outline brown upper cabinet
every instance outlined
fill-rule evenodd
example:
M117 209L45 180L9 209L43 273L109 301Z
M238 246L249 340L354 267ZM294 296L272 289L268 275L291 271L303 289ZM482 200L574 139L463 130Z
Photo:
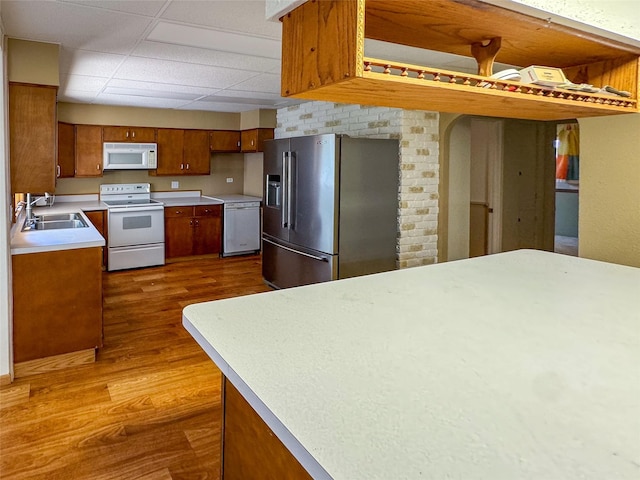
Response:
M131 127L109 126L105 126L103 129L103 142L127 142L150 143L156 142L156 129L149 127Z
M158 128L157 133L158 155L158 167L155 171L155 175L208 175L210 171L209 131L203 130L191 130Z
M73 124L58 122L58 143L57 166L57 171L56 173L58 178L64 178L73 177L75 174L75 129Z
M200 175L208 175L210 172L210 161L211 155L209 141L209 132L202 130L184 130L184 158L186 165L187 174Z
M102 135L103 127L95 125L75 125L75 177L98 177L102 176L103 155L102 140Z
M245 130L241 132L241 152L260 152L264 151L264 140L274 139L274 129L270 128L256 128L258 129Z
M56 143L57 129L56 106L57 87L15 83L9 83L9 125L10 149L11 190L15 193L35 193L54 192L56 180Z
M282 92L285 97L435 111L538 120L557 120L638 112L640 47L624 43L477 0L327 0L315 2L305 2L282 18ZM388 58L378 59L365 56L365 38L476 58L478 65L478 74L443 70L435 67L408 64ZM600 88L607 85L631 93L629 98L598 93L579 92L491 78L494 61L519 67L535 65L560 68L569 80L577 84L584 83Z
M241 139L239 131L225 130L215 130L210 132L210 150L213 152L240 152L240 145Z

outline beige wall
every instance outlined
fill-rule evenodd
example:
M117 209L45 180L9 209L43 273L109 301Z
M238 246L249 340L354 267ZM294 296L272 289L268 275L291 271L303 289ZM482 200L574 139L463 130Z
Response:
M240 113L196 111L110 106L58 102L58 120L76 124L137 126L148 126L162 128L210 129L223 129L236 130L240 129Z
M59 45L55 44L27 41L8 38L8 54L7 61L8 79L12 82L20 82L44 85L52 85L59 86L59 68L58 64L59 52Z
M584 119L580 119L580 194L579 217L579 256L588 258L615 263L640 267L640 114L630 114Z
M242 130L246 130L258 128L276 128L276 118L277 110L265 109L255 110L241 113L240 128Z
M244 194L251 195L259 197L263 197L263 153L251 153L245 154L244 165Z

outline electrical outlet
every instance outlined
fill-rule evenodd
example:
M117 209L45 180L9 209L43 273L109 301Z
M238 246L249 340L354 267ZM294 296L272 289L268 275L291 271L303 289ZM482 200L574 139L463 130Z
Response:
M234 179L231 177L227 177L226 180L227 183L233 183Z
M178 189L179 187L179 182L177 181L172 181L171 184L171 188L174 189Z

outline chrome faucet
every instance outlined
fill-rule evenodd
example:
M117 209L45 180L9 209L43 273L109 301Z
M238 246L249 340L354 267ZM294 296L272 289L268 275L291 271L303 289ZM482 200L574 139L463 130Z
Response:
M31 193L26 193L26 197L24 202L20 202L18 206L23 205L25 210L26 218L26 222L30 224L34 222L33 212L32 207L35 203L44 198L46 202L52 205L51 198L53 197L46 191L42 197L38 197L33 200L32 199Z

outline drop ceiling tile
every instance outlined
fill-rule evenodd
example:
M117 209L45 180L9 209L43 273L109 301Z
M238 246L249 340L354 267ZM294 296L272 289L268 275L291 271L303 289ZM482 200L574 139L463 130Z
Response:
M233 90L257 92L280 94L281 90L281 85L280 76L275 74L263 73L239 83L233 85Z
M68 48L102 52L126 54L130 52L150 24L151 19L139 16L102 10L73 4L47 1L36 2L15 0L2 0L2 16L7 36L38 41L59 43Z
M220 91L219 89L206 88L162 83L158 83L145 81L138 81L117 79L113 79L108 82L107 87L121 88L126 89L144 89L148 90L150 95L156 92L162 93L167 92L169 93L174 92L193 96L195 98L212 95Z
M96 97L94 103L109 105L114 105L133 106L153 108L166 108L171 109L176 108L190 102L184 100L172 99L166 99L145 97L102 93Z
M276 59L239 54L215 50L156 42L148 41L143 41L133 50L132 55L142 57L185 62L190 63L214 66L220 66L228 68L258 72L264 72L273 70L280 71L280 61Z
M158 22L146 37L146 40L169 44L175 44L201 48L212 49L246 55L252 55L275 59L279 59L281 55L281 42L277 39L269 39L249 34L230 32L224 30L165 22Z
M60 91L64 92L68 90L70 91L83 92L90 92L96 94L100 92L107 82L108 78L100 77L70 74L72 75L61 75L60 81L61 79Z
M71 73L81 75L85 75L110 77L119 65L126 57L123 55L119 55L90 51L73 49L63 46L60 50L60 56L59 61L61 74Z
M256 110L262 108L267 109L274 108L269 105L261 105L238 103L212 102L194 102L180 107L176 109L185 110L212 111L221 112L236 112L236 113Z
M189 101L193 101L202 97L199 95L179 92L166 90L167 91L151 90L146 88L138 89L117 87L107 86L102 93L108 95L117 95L135 97L144 97L162 99L167 99Z
M67 90L62 93L59 92L58 97L59 102L79 103L92 104L96 96L82 91L73 91Z
M274 100L281 100L279 99L261 99L249 97L247 96L243 97L237 96L233 97L222 95L215 95L201 98L196 101L199 103L201 102L206 103L241 103L249 105L257 105L261 106L268 105L272 106L277 102Z
M142 1L122 0L100 0L99 2L95 0L57 0L63 3L67 3L74 4L112 11L142 15L153 17L158 14L166 3L165 0L146 0Z
M283 100L279 93L257 92L249 92L241 90L229 89L224 89L212 95L208 98L214 99L219 96L222 96L234 98L243 98L262 99L266 101L278 101Z
M163 19L218 28L230 31L242 32L280 40L282 28L280 22L270 22L265 19L265 1L243 0L244 1L232 0L230 1L209 1L205 2L191 1L173 1L160 17Z
M239 70L161 60L152 60L139 57L129 57L118 70L114 77L118 79L131 80L190 86L198 86L208 88L225 88L244 81L247 77L255 74Z

